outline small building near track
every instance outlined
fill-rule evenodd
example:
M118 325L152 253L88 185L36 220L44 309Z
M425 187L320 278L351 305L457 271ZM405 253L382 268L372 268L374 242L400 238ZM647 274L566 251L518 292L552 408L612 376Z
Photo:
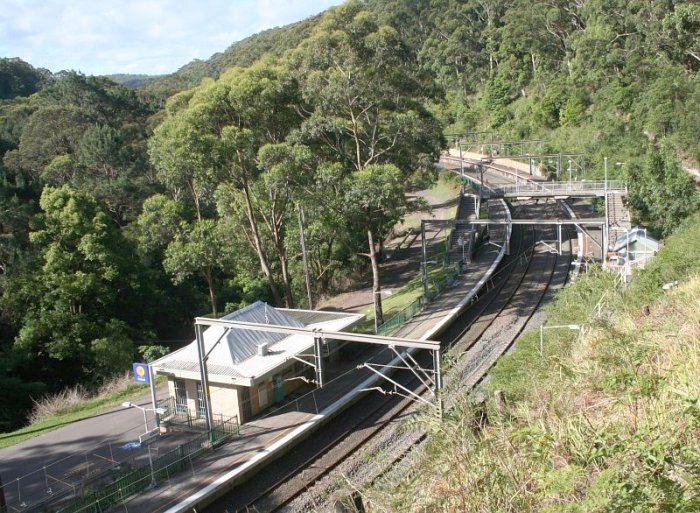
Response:
M648 234L647 229L636 227L620 233L608 254L608 267L621 273L626 282L631 278L633 269L644 267L659 250L660 246L660 242Z
M314 359L314 337L308 334L288 334L211 326L203 332L205 354L207 355L207 376L213 414L228 417L236 416L241 424L273 405L281 402L314 374L312 366L304 362L312 363ZM188 419L204 419L206 415L197 342L193 342L151 363L154 372L168 377L169 401L168 415L186 415ZM346 331L362 320L365 315L330 312L276 308L259 301L221 318L226 320L291 327L319 328L328 331ZM323 351L324 357L333 360L343 343L331 340L324 340Z

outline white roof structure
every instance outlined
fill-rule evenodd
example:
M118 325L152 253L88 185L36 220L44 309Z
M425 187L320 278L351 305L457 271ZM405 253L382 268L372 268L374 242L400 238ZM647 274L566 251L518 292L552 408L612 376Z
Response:
M655 253L659 251L659 242L648 234L646 229L635 227L628 231L621 233L616 239L612 250L617 252L624 253L626 252L626 247L636 242L639 242L648 248L648 250Z
M278 333L212 326L203 332L205 353L209 355L207 361L207 375L210 383L252 386L256 382L273 374L286 362L293 357L303 354L313 354L314 338L308 334L287 335ZM363 319L365 315L318 311L278 309L259 301L225 316L221 320L233 320L263 325L267 324L281 326L319 328L329 331L341 331L354 325ZM155 372L179 378L200 380L200 371L197 344L195 341L151 363ZM265 351L259 351L259 346L266 346Z

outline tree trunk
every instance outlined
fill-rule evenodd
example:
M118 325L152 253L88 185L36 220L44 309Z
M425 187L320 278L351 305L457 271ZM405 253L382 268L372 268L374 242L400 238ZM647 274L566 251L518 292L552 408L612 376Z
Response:
M216 304L216 296L214 288L213 280L212 271L211 269L206 269L204 273L205 279L208 285L210 302L213 317L217 319L218 315Z
M253 209L247 182L244 182L243 187L246 203L246 210L252 233L256 252L259 258L261 269L267 278L275 304L279 305L282 304L282 300L273 278L265 253L263 249L258 229L257 224L254 218Z
M384 323L381 299L381 292L379 276L378 258L375 246L372 230L370 228L367 232L368 237L369 251L373 277L373 297L375 316L375 332L380 325Z
M285 249L278 249L280 265L281 265L282 275L285 291L285 300L287 308L294 308L295 306L294 300L292 292L288 268L288 262Z

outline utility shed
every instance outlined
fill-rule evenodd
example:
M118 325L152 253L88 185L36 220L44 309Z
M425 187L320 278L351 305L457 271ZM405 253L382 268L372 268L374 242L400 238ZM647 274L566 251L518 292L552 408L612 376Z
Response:
M659 241L655 239L648 234L646 229L635 227L628 231L621 233L616 239L611 251L622 260L631 262L638 261L646 261L659 251Z
M314 351L313 335L305 334L288 335L280 333L215 326L210 326L203 332L204 348L207 359L207 374L213 414L228 417L237 416L240 423L244 423L273 404L282 402L287 395L304 383L298 378L313 375L313 369L301 360L312 362ZM169 415L186 416L188 420L206 417L197 343L193 342L152 363L154 372L168 377L169 399ZM260 301L227 315L221 319L259 324L291 327L320 328L328 331L346 331L364 318L361 314L285 309L276 308ZM339 343L327 340L323 351L326 358L330 358L338 351Z
M630 230L626 230L617 237L611 249L608 253L608 268L620 273L624 281L627 282L632 278L633 269L637 268L643 268L646 264L658 251L660 246L659 242L648 234L646 229L636 227Z

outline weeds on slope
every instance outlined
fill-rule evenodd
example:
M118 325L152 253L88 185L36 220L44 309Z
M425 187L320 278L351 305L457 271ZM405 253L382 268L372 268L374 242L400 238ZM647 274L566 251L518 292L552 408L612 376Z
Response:
M667 512L700 511L700 307L700 256L688 249L700 239L698 217L672 238L649 270L636 276L637 284L623 291L614 288L612 277L603 271L592 272L561 292L548 313L548 324L585 323L584 333L548 330L543 353L539 347L539 333L524 335L513 352L500 360L485 391L491 396L496 389L502 391L506 402L491 400L475 409L468 397L441 422L431 418L420 419L430 435L423 460L401 478L361 491L367 511L463 512L603 512L632 511ZM659 285L667 280L679 280L678 286L664 292Z

